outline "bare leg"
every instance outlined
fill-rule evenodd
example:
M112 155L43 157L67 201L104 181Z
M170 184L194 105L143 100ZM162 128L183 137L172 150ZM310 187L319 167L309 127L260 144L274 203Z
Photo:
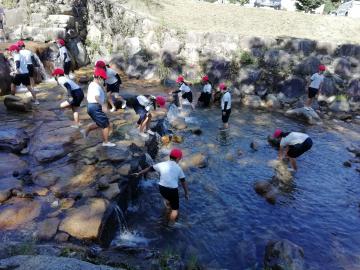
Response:
M171 223L175 222L178 216L178 210L171 210L169 217L169 222L173 222Z
M14 95L15 95L16 91L16 85L12 83L11 86L11 94Z
M229 128L229 124L228 123L224 123L223 125L224 129L225 129Z
M102 128L103 141L104 143L108 143L109 134L110 132L110 128L108 127L103 129Z
M142 132L143 133L147 125L148 119L149 119L149 115L147 116L146 117L141 123L140 126L140 132Z
M65 101L60 104L60 108L63 108L61 109L66 108L70 107L70 103L67 101Z
M73 115L75 124L79 126L80 126L79 116L79 112L77 111L79 111L79 107L72 106Z
M295 158L290 158L289 156L290 163L292 168L296 171L297 171L297 167L296 160Z
M32 96L35 101L37 100L35 91L33 89L31 86L27 86L28 91L30 92Z
M35 81L33 77L30 77L30 84L32 89L34 89L35 85Z
M112 110L115 110L116 108L113 102L112 97L112 93L110 92L107 93L108 99L108 101L110 105Z
M311 107L313 100L313 98L308 98L306 102L306 107Z
M152 117L153 116L149 113L148 117L146 118L143 124L145 125L145 130L149 130Z

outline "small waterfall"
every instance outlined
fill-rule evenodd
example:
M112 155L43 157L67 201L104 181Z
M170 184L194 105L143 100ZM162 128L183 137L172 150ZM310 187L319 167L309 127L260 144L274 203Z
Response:
M179 109L175 106L177 105L171 104L168 110L167 117L168 121L171 122L178 118L180 113Z
M117 218L117 220L119 224L120 230L121 232L128 231L128 228L125 216L123 212L119 206L117 205L115 205L114 208L115 214Z
M40 69L40 73L43 79L44 80L48 80L49 78L48 74L47 74L43 64L42 62L36 53L33 54L36 61Z

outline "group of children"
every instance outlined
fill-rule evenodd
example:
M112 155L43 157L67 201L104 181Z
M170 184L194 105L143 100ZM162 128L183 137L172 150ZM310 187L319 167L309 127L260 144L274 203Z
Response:
M100 60L95 63L93 75L94 79L88 86L87 97L87 113L94 122L80 131L86 139L90 131L102 128L103 146L108 147L114 147L115 143L109 142L109 137L111 126L109 119L106 113L108 103L111 107L110 112L116 111L115 99L122 102L121 108L132 107L139 116L137 123L140 135L145 137L154 133L148 128L152 118L150 109L165 106L166 100L164 96L140 95L126 100L119 94L121 79L117 72L109 67L104 61ZM158 163L133 175L138 177L150 171L157 171L160 175L159 190L166 203L169 213L169 221L174 222L178 215L179 204L178 181L182 184L187 200L190 196L184 173L178 164L183 155L181 149L173 149L170 153L170 161ZM73 128L80 128L79 113L80 106L85 96L83 91L79 85L69 78L71 66L71 59L66 49L64 40L59 39L57 43L59 47L59 58L63 64L62 68L55 68L52 73L57 82L67 92L67 99L60 104L60 108L69 108L73 111L74 123ZM34 89L33 71L36 64L33 53L26 49L23 41L19 41L8 48L14 60L14 67L11 75L13 76L11 92L14 96L17 85L24 84L32 95L35 104L39 104ZM277 129L273 136L280 140L279 160L288 157L293 170L297 170L296 158L312 148L312 140L307 134L296 132L287 132ZM170 93L181 100L177 105L181 108L184 100L188 101L193 109L195 109L191 87L191 83L186 82L183 76L179 76L176 81L179 88ZM318 73L312 75L308 90L308 99L306 103L306 109L310 109L313 98L318 95L323 85L325 66L321 65ZM229 128L228 122L231 112L231 93L225 83L220 83L222 120L224 129ZM197 103L205 107L209 106L214 96L213 88L207 75L201 81L203 87Z

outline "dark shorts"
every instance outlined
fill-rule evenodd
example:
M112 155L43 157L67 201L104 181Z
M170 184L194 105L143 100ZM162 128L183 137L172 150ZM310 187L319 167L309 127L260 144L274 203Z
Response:
M82 89L76 89L71 91L71 95L73 99L70 103L70 105L77 107L80 107L81 103L84 98L84 95Z
M100 104L96 103L88 103L87 110L89 115L96 124L99 127L103 129L109 127L109 122L108 118L104 112L102 111L102 107Z
M28 64L27 66L29 73L28 73L30 78L34 77L34 66L32 64Z
M179 208L179 197L178 188L170 188L159 185L159 190L162 197L168 201L169 201L171 209L174 210L178 210Z
M313 144L311 138L307 138L304 142L300 144L290 145L288 150L287 155L292 158L296 158L300 156L307 151L310 150Z
M187 99L191 104L193 100L193 96L191 91L189 92L183 93L182 96L183 99Z
M26 74L16 74L15 77L13 77L12 83L16 85L16 86L20 86L18 85L23 84L25 86L29 86L30 84L30 78L28 73Z
M319 90L311 87L309 87L308 90L308 97L310 98L314 98L317 94Z
M206 93L202 92L198 100L200 102L202 102L205 107L209 106L211 98L211 93Z
M67 62L65 62L64 65L64 71L65 75L69 75L69 74L71 70L71 61Z
M3 22L4 21L0 20L0 29L3 29L4 25L3 26Z
M107 84L107 92L115 93L119 93L119 90L120 84L117 82L113 84Z
M222 111L222 120L223 123L227 123L229 119L231 113L231 109L227 110L225 110L225 116L223 113L224 111Z
M135 112L139 115L139 121L138 119L137 123L139 126L146 118L148 114L148 111L146 111L145 107L138 103L137 100L136 101L133 108L134 108Z

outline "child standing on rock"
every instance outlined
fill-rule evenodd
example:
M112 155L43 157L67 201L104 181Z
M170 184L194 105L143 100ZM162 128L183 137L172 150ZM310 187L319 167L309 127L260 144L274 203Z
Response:
M85 130L81 130L81 132L84 136L86 138L89 133L93 130L100 128L102 129L103 142L102 145L108 147L113 147L117 145L108 141L110 130L110 124L109 120L107 116L103 111L103 106L105 109L106 96L102 87L104 84L107 77L106 73L104 69L96 68L94 72L94 81L89 84L87 96L87 100L88 104L87 109L89 115L95 123L88 126Z
M318 96L322 89L324 78L323 72L324 73L326 69L325 65L320 65L317 73L316 73L311 76L311 80L308 87L308 98L305 105L305 109L308 110L312 109L311 106L314 98Z
M80 86L79 86L73 81L65 76L64 71L63 69L58 68L53 71L52 76L54 76L59 85L61 85L67 92L67 100L61 103L60 106L62 108L71 108L73 112L74 121L74 125L70 126L72 127L79 128L80 126L79 115L79 111L81 103L84 98L84 94Z
M223 129L225 129L229 128L229 126L228 122L231 112L231 95L225 83L220 83L219 88L223 93L223 95L221 101L222 119L223 125Z
M106 87L108 99L108 101L111 107L110 112L114 112L116 111L116 107L113 100L119 98L122 102L122 107L120 108L125 109L126 107L126 102L119 94L120 89L121 79L118 73L114 70L107 66L105 62L101 60L100 60L95 63L95 68L101 68L105 70L107 75L107 78L105 82L106 83Z
M178 164L181 159L183 155L181 150L174 148L170 153L170 160L156 164L143 170L138 173L135 173L134 176L141 176L146 173L150 171L155 171L160 174L159 191L163 198L166 206L169 211L169 215L168 218L170 223L173 224L176 220L178 216L179 212L179 197L178 186L179 180L184 190L185 197L188 201L189 197L189 192L184 172Z
M212 93L212 86L207 75L205 75L202 79L203 88L200 96L198 100L199 103L203 104L204 107L209 107L211 99Z
M17 44L12 44L8 49L12 56L14 61L14 65L13 70L11 74L13 77L11 85L11 94L15 96L16 90L16 86L18 86L22 84L27 87L28 91L32 94L34 104L37 105L39 104L39 101L37 100L35 91L32 88L30 82L29 72L27 62L25 58L19 53L20 49Z
M21 40L17 42L18 47L19 45L20 51L20 55L24 57L26 61L30 79L30 84L32 88L33 90L35 85L34 74L34 64L36 64L36 61L33 52L29 50L25 49L25 43Z
M65 41L62 39L58 39L56 42L59 48L58 60L59 58L63 64L63 68L65 75L66 76L68 77L70 73L71 69L71 58L66 47L65 46Z

